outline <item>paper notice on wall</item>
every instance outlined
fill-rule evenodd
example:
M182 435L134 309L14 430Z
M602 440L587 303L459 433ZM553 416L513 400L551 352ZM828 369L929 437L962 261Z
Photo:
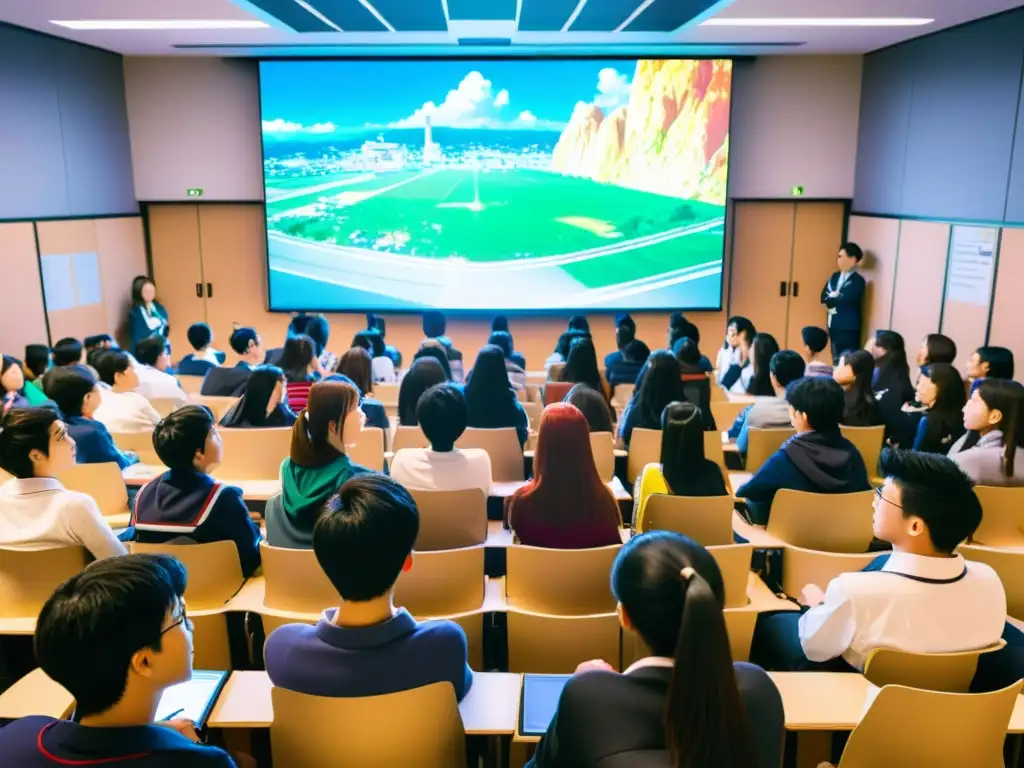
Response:
M102 292L98 258L94 251L72 254L72 260L75 283L76 300L79 306L98 304L102 302Z
M51 312L69 309L79 306L98 304L102 302L102 292L98 258L96 252L83 252L71 254L60 254L41 256L41 263L44 293L47 311Z
M995 273L996 255L996 247L999 237L999 230L989 227L971 227L959 225L953 227L953 234L949 248L949 263L946 269L946 301L958 301L987 308L992 299L992 278Z

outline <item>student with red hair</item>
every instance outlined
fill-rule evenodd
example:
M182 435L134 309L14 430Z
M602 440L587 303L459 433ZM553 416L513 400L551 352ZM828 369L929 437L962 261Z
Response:
M552 548L579 549L620 544L621 516L613 496L598 474L593 458L587 421L581 411L569 403L555 403L547 407L542 414L534 463L534 478L508 498L506 505L506 521L524 545Z

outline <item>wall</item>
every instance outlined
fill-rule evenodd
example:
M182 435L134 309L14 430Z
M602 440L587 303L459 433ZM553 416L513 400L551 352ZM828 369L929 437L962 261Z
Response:
M121 56L0 23L0 180L0 220L135 213L138 209L133 190Z

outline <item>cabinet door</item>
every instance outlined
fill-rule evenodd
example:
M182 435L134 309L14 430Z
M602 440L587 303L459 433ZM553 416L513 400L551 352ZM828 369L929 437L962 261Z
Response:
M827 328L827 309L820 301L820 293L827 280L835 272L837 252L842 241L845 210L842 202L801 202L796 204L788 327L785 339L778 337L778 341L783 348L799 350L802 344L801 329L806 326L814 325Z
M148 206L148 217L154 282L157 286L158 299L169 313L172 356L175 361L191 351L186 334L191 323L206 321L205 300L197 287L202 285L203 279L200 251L198 210L196 205L168 204Z
M729 315L742 315L751 320L759 331L771 333L783 346L787 327L788 292L793 244L795 205L789 202L741 202L734 203L734 226L729 309Z

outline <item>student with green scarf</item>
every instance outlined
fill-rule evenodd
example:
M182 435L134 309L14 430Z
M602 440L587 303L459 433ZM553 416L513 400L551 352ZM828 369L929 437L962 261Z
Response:
M265 512L268 545L286 548L311 549L313 528L327 500L352 476L371 471L351 462L345 448L353 446L366 418L359 406L359 391L351 384L343 381L331 380L312 384L306 409L299 415L292 428L290 455L281 465L282 492L268 500Z

